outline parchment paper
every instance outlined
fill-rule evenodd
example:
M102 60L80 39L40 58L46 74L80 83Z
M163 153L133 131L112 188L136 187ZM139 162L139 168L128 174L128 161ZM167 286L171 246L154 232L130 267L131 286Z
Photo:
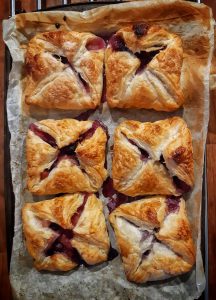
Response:
M194 299L200 296L205 286L205 279L200 248L201 229L200 224L203 159L209 114L209 73L214 41L213 26L210 9L203 5L174 0L154 1L142 1L106 6L82 13L74 12L50 12L21 14L4 22L4 40L8 46L13 59L13 64L9 79L9 85L7 99L7 109L9 129L11 134L11 141L10 145L12 178L15 197L15 222L13 246L10 271L10 278L15 298L40 300L47 299L141 299ZM54 118L73 117L79 114L78 112L57 112L39 109L27 110L22 105L22 69L24 58L25 47L30 37L39 31L57 30L54 23L60 23L60 29L73 29L79 31L90 31L94 33L113 31L128 23L143 21L160 24L172 31L181 35L184 49L184 60L183 69L189 71L185 86L184 92L187 99L184 109L180 109L172 113L157 112L152 110L129 110L109 109L105 102L89 119L99 118L108 126L110 137L108 150L113 143L113 130L123 119L132 119L142 121L151 121L163 119L175 115L180 115L185 119L192 133L195 165L195 186L191 193L186 196L187 204L187 211L192 225L193 235L197 250L196 265L190 273L162 281L139 284L130 283L126 280L120 258L119 256L112 261L96 267L87 268L81 265L78 270L62 273L40 272L34 269L32 258L27 254L22 233L21 214L21 207L26 202L36 201L49 198L47 197L33 197L26 189L26 181L25 138L29 122L46 118ZM116 248L112 230L108 223L112 245ZM111 150L108 154L108 169L111 170ZM106 201L100 193L101 201ZM66 16L66 21L62 20ZM105 207L105 215L107 211Z

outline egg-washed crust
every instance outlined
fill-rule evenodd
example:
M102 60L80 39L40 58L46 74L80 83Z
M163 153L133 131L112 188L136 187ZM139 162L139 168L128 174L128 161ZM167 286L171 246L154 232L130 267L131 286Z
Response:
M182 42L180 36L169 32L163 28L157 25L137 24L124 27L115 33L115 37L120 38L122 42L127 50L114 50L111 43L109 43L105 53L106 78L107 94L107 102L111 107L126 108L139 108L154 109L160 111L172 111L180 107L184 101L181 84L181 78L185 76L182 71L183 57L183 53ZM142 63L138 57L143 53L143 59L147 54L141 51L152 53L156 51L152 60L138 72L137 71Z
M107 172L104 167L105 161L105 154L107 138L106 134L100 125L96 130L93 135L80 141L79 140L80 136L92 128L94 121L79 121L72 119L68 119L56 120L48 119L34 123L43 133L48 134L55 139L56 147L52 146L37 135L30 128L28 131L26 141L27 171L27 186L30 192L39 195L43 195L63 193L86 192L96 192L102 185L107 176ZM57 158L63 147L70 145L77 141L74 153L77 157L75 162L72 157L66 155L60 159L53 169L52 166ZM52 168L47 177L43 178L41 176L45 170Z
M91 33L68 31L54 31L50 32L38 33L29 41L25 57L25 64L24 68L26 77L24 81L24 97L26 104L35 105L45 108L62 109L68 110L71 109L80 109L93 108L97 107L100 103L102 93L103 79L103 70L104 48L96 50L88 50L86 45L91 41L100 38Z
M70 242L72 247L76 249L81 257L87 264L92 265L106 261L108 254L110 245L103 210L102 202L93 194L89 194L83 211L76 226L73 226L71 219L78 209L83 203L85 195L81 193L77 193L35 203L26 203L22 209L22 213L23 229L27 247L29 254L33 257L35 267L39 270L62 271L67 271L75 268L78 264L63 253L56 253L50 256L45 256L45 251L54 240L58 237L58 233L49 228L49 223L55 223L59 225L64 229L73 231L73 236Z
M185 201L181 197L177 211L169 213L165 196L154 196L145 199L126 204L121 205L111 213L109 219L114 229L117 242L121 255L127 279L139 283L161 279L187 272L191 269L195 261L195 248L193 243L190 225L186 214L185 205ZM154 237L148 245L146 243L146 249L142 250L140 245L143 241L135 240L131 234L126 234L126 231L118 226L118 218L122 218L127 222L134 225L137 230L141 230L149 231L150 234L147 239L154 235ZM142 251L146 250L149 251L144 257Z
M114 188L125 195L134 196L149 194L176 195L182 194L185 191L180 189L175 185L174 179L178 178L189 190L194 184L194 171L193 152L191 134L184 120L180 116L167 119L158 121L152 123L148 122L144 123L128 120L123 122L116 128L114 136L114 143L112 167L112 173ZM147 157L143 159L141 151L145 151Z

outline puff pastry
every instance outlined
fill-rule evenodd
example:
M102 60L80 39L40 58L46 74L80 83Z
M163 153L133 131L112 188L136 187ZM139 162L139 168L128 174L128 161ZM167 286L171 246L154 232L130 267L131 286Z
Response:
M116 128L114 136L114 142L112 170L114 188L118 191L126 195L134 197L139 195L150 194L179 195L190 190L194 182L194 170L192 141L190 132L184 120L180 116L167 119L151 123L149 122L143 123L136 121L124 121Z
M33 194L42 195L64 193L71 193L83 191L88 192L96 192L101 186L107 176L107 172L104 167L105 161L105 154L107 138L106 127L99 121L79 121L72 119L54 120L49 119L30 124L28 131L26 143L27 167L27 172L28 176L27 183L28 188Z
M111 213L109 218L114 230L121 255L127 279L138 283L142 283L148 281L164 279L173 276L189 271L192 267L195 261L195 251L189 222L187 218L185 207L185 202L182 198L176 197L167 198L163 196L152 197L126 204L120 206Z
M181 39L178 35L171 33L157 25L137 24L121 28L111 39L105 53L106 84L107 88L106 94L108 103L111 107L128 108L140 108L153 109L161 111L171 111L180 107L184 101L181 85L182 76L183 52L182 43Z
M99 105L102 93L103 79L103 64L105 43L102 38L95 36L94 34L82 32L53 31L53 32L38 33L29 42L25 57L25 62L26 78L24 82L24 86L25 103L32 104L45 108L64 109L75 109L94 108Z
M93 194L81 193L77 193L35 203L28 203L23 206L22 213L23 229L26 240L26 245L29 253L34 259L34 265L38 270L63 271L67 271L73 269L81 263L85 263L89 265L97 264L107 260L110 246L103 210L102 202Z

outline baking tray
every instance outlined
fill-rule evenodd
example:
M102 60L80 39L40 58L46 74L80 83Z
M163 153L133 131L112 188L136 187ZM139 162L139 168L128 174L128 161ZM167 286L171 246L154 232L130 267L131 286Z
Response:
M5 204L6 226L7 255L8 263L8 268L9 270L11 256L14 232L14 215L15 199L13 191L11 175L10 164L10 151L9 147L10 143L10 134L7 123L7 119L5 116L4 125L4 190ZM199 299L203 299L208 300L208 232L208 206L207 187L206 164L206 157L205 155L204 164L203 175L202 200L201 223L201 250L203 261L206 280L206 287L203 293ZM89 0L89 2L83 2L46 8L40 9L36 11L60 10L69 11L71 10L76 11L81 11L88 10L105 5L119 3L125 1L98 1L96 2ZM4 101L4 115L7 116L6 107L8 84L9 74L11 69L12 61L8 48L6 46L5 51L5 63L4 76L5 80L4 85L5 94ZM11 1L11 16L15 14L15 10L14 1ZM37 1L37 7L41 8L41 1ZM198 0L197 1L192 1L193 2L202 3Z

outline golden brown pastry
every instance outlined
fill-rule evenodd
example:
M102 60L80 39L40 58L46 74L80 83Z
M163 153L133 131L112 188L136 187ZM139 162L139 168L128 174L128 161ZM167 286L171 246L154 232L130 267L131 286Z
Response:
M104 167L105 161L105 152L107 139L106 128L100 121L79 121L72 119L54 120L48 119L33 123L29 126L26 143L27 167L27 172L28 176L27 183L28 189L33 193L39 195L43 195L63 193L71 193L83 191L88 192L96 192L101 186L107 175L107 171Z
M114 138L114 150L112 168L112 172L114 187L117 191L129 196L135 196L149 194L180 195L185 192L188 192L193 185L194 181L194 172L193 153L191 135L189 130L184 120L179 116L151 123L149 122L143 123L136 121L124 121L116 128Z
M52 32L38 33L29 42L25 57L25 64L26 78L24 82L24 87L25 103L32 104L45 108L64 109L77 109L94 108L99 105L102 93L103 81L103 65L105 42L100 38L90 33L80 32L54 31Z
M35 203L29 203L25 204L22 210L23 229L26 240L26 245L29 253L34 259L34 265L38 270L63 271L67 271L72 269L84 262L90 265L98 264L107 260L110 245L104 216L102 202L93 194L81 193L77 193Z
M107 88L106 96L108 103L111 107L128 108L139 108L154 109L160 111L171 111L180 107L184 101L181 85L182 78L184 74L182 74L183 52L181 38L175 34L171 33L157 25L138 24L125 27L119 30L110 40L105 53L106 84Z
M195 250L192 238L191 230L189 222L187 218L185 207L185 201L179 197L171 197L167 198L163 196L155 196L149 198L121 205L111 213L109 219L114 229L118 245L122 258L127 279L138 283L142 283L148 281L164 279L173 276L189 271L192 267L195 261Z

